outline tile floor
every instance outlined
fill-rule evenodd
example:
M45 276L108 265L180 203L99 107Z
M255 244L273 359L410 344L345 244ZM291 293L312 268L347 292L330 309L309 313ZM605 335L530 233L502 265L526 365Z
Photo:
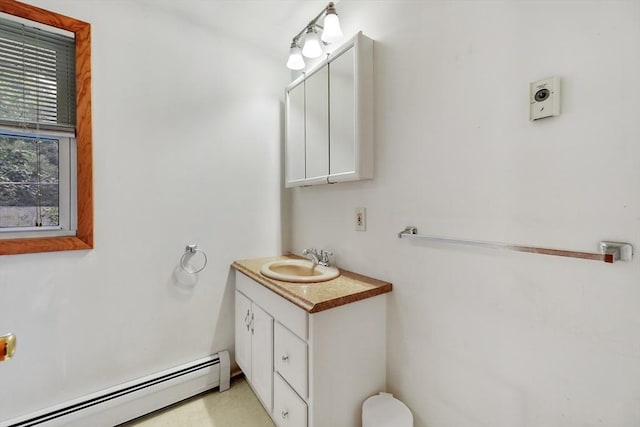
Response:
M230 389L222 393L215 391L198 396L122 425L118 427L275 427L270 418L245 380L241 378L232 381Z

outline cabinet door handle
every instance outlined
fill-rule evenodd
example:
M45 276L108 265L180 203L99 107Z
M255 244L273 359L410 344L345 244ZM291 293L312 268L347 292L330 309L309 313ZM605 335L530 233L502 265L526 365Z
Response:
M247 328L247 331L249 331L250 327L250 310L248 309L244 321L245 319L245 324Z
M251 313L251 319L250 324L251 334L254 335L254 313Z
M282 362L287 363L289 362L289 355L282 355L281 358Z
M283 410L281 414L281 415L283 419L287 419L289 414L287 410Z

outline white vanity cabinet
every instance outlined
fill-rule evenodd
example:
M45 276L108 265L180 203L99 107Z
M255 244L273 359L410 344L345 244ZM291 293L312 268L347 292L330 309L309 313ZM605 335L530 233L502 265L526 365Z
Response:
M286 87L285 187L322 184L373 178L373 41L359 33L346 43L331 53L322 61Z
M330 426L361 427L361 406L365 399L385 389L386 379L385 362L386 340L385 326L386 320L386 295L382 294L315 313L310 313L240 272L236 270L236 360L256 394L265 383L262 375L256 376L256 366L266 367L269 363L273 387L273 406L268 406L264 397L260 399L278 427L325 427ZM249 362L246 338L247 330L251 331L251 320L247 328L247 314L255 311L257 307L273 320L272 352L268 351L269 346L265 343L260 351L252 351ZM263 381L261 385L255 383L256 379ZM258 333L257 328L253 340L252 345Z

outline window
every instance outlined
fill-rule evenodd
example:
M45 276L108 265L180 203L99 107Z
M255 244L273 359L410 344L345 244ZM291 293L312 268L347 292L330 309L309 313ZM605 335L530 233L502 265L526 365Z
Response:
M90 24L12 0L3 0L0 4L0 12L24 19L19 20L0 14L0 254L10 254L81 249L90 249L93 245L90 70ZM71 36L42 28L34 22L72 32Z
M0 237L5 238L15 238L69 235L75 235L76 230L71 212L75 210L75 195L71 190L75 185L75 176L69 173L71 158L75 151L75 89L75 41L73 36L60 35L0 17L0 122L3 126L0 130Z
M15 238L75 235L76 231L74 214L75 208L75 180L73 156L75 149L74 138L67 136L51 136L40 134L36 135L0 130L0 231L2 238Z

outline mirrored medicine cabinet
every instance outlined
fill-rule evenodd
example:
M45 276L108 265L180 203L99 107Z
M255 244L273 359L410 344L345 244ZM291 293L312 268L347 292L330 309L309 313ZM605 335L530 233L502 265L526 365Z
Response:
M331 53L322 61L295 80L286 87L285 187L293 187L342 182L373 178L373 41L360 32L351 39Z

